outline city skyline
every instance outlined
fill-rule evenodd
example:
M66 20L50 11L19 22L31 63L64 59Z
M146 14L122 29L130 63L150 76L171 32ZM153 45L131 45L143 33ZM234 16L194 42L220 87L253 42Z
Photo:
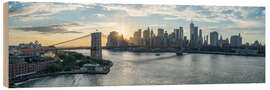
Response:
M147 5L135 4L131 5L111 4L99 4L57 3L44 3L10 2L9 5L9 18L8 22L10 31L9 34L9 45L17 45L22 42L27 43L31 41L39 40L42 44L47 45L67 40L94 32L97 29L103 33L102 41L102 45L105 46L107 37L111 31L116 31L122 33L126 39L132 36L134 32L140 29L144 30L150 27L157 36L157 29L162 28L170 34L176 28L183 27L184 34L189 40L189 25L192 20L198 28L202 30L202 36L210 35L210 32L217 31L225 39L233 35L238 35L238 33L243 33L243 43L247 42L252 43L256 40L258 40L264 44L265 38L265 7L243 7L203 6L170 5ZM77 45L88 46L90 42L89 39L78 41Z

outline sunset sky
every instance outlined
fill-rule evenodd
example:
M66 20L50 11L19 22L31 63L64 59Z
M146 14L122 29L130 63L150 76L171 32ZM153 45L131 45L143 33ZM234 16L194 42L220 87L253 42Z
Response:
M232 35L236 35L241 32L242 33L244 42L253 42L256 40L260 40L264 45L265 37L265 7L239 7L235 6L231 7L227 6L198 6L176 5L153 5L145 4L147 5L137 4L104 4L86 3L82 4L78 3L43 3L21 2L9 2L8 20L9 32L9 45L16 45L20 43L29 43L27 42L38 40L44 45L48 45L86 35L96 31L97 28L103 35L103 46L106 42L106 36L112 31L117 31L123 33L125 38L129 38L136 30L141 29L145 30L149 26L157 34L157 28L163 28L170 33L172 32L174 28L184 27L184 35L189 38L189 25L192 20L196 26L203 30L203 35L209 35L210 32L215 31L219 32L225 39ZM90 46L90 37L77 41L75 41L63 46Z

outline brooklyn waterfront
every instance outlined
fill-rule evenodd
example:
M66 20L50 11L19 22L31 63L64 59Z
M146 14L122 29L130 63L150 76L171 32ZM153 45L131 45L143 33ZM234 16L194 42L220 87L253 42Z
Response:
M26 81L20 83L17 87L59 87L66 86L70 87L83 86L105 86L132 85L157 85L180 84L209 84L232 83L265 83L265 57L236 56L227 55L205 54L194 54L186 53L182 56L176 56L175 53L159 53L159 56L155 55L158 53L139 53L124 51L119 51L115 52L107 50L103 50L103 58L111 60L114 64L110 71L107 75L79 74L51 76L34 79ZM90 50L73 50L88 56L90 55Z

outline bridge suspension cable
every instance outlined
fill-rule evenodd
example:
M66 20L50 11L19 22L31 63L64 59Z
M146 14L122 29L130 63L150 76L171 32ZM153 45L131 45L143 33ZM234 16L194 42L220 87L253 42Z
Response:
M66 43L77 40L84 38L85 38L91 35L92 34L89 34L76 38L69 40L61 42L54 44L48 46L56 46L57 45Z

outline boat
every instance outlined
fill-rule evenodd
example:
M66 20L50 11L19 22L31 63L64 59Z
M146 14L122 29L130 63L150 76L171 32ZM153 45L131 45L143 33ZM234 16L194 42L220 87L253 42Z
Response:
M159 56L161 55L158 53L154 55Z
M178 56L183 55L183 52L181 51L177 51L176 54Z

